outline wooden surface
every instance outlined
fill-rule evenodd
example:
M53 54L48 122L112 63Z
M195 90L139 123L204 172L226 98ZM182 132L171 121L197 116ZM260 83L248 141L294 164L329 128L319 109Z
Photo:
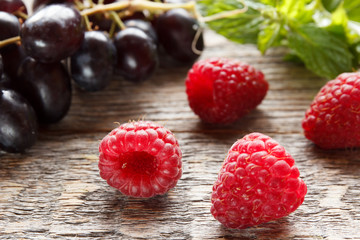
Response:
M73 102L69 113L60 123L42 128L37 144L24 155L0 153L0 239L360 239L360 150L323 151L304 138L301 126L303 116L314 96L325 81L315 76L303 67L282 61L284 50L273 50L263 57L253 46L236 45L209 31L206 34L206 49L201 58L223 56L243 60L262 70L270 84L270 89L263 103L254 111L236 123L225 127L202 124L188 106L185 91L184 80L187 72L187 68L159 70L153 78L141 85L137 85L115 79L106 90L96 93L86 93L74 88ZM304 180L308 186L308 193L303 204L294 213L282 219L244 230L230 230L223 227L210 214L210 197L212 186L228 149L236 140L253 131L261 132L272 137L282 144L293 156ZM136 119L144 119L160 122L173 131L179 141L183 154L183 175L177 186L166 195L144 200L125 197L99 177L97 164L98 143L118 122L122 123Z

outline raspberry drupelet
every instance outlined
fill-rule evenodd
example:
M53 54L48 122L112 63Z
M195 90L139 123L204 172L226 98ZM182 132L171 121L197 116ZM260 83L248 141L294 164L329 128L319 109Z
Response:
M99 164L100 176L111 186L117 189L126 195L134 197L147 198L164 194L176 185L182 174L182 164L181 160L182 154L177 140L171 131L158 124L148 121L140 121L136 122L131 122L123 124L113 130L106 136L102 140L99 146Z
M297 209L303 202L307 191L307 187L303 180L299 178L300 173L298 169L295 165L294 159L286 152L284 148L271 138L261 133L251 133L234 143L230 149L218 175L218 178L214 184L211 201L212 203L211 212L214 217L226 227L241 229L253 226L286 216Z

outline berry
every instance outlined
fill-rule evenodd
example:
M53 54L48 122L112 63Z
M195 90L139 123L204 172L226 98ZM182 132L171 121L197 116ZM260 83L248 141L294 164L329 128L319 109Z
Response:
M331 149L355 147L360 147L360 73L343 73L323 86L314 99L309 109L305 112L305 117L302 122L302 126L306 137L320 147L326 149Z
M263 101L268 89L268 84L264 77L263 73L248 65L235 60L220 58L212 58L199 61L195 63L188 73L186 81L186 92L188 97L188 101L191 108L204 122L225 124L234 122L253 109Z
M241 229L253 226L286 216L297 209L303 203L307 190L306 184L299 177L299 170L294 164L294 159L286 152L284 148L271 138L261 133L251 133L234 143L230 149L219 173L217 181L214 183L211 201L212 203L211 212L215 218L228 228L234 228Z
M0 6L0 11L2 11L10 13L14 13L18 11L22 12L26 14L27 14L27 10L25 5L23 1L21 0L2 0Z
M100 176L107 181L109 185L119 190L124 194L129 196L146 198L164 194L176 185L178 180L181 176L182 172L181 152L177 140L171 132L158 124L147 121L125 123L112 131L101 141L99 148L99 162Z
M14 91L5 89L0 89L0 149L9 152L16 153L20 153L24 152L29 148L34 145L37 139L38 132L38 128L36 116L34 111L30 104L21 95Z
M203 35L200 31L200 26L196 19L189 14L185 9L172 9L160 15L156 21L156 29L161 46L164 47L166 53L170 55L173 58L183 63L193 63L200 55L204 47Z
M37 11L26 20L23 24L20 31L21 43L27 55L32 57L39 61L46 63L56 62L71 56L80 46L84 37L84 30L82 24L82 18L79 11L69 6L60 4L52 4L44 7Z
M126 80L134 82L141 82L146 80L150 78L157 68L158 64L157 47L154 41L149 35L139 28L129 27L117 33L114 38L114 43L116 48L117 56L117 62L115 71Z
M3 64L2 57L0 54L0 80L2 78L3 70Z
M76 53L71 56L71 75L77 85L85 91L98 91L103 89L109 85L114 68L114 64L116 57L116 49L109 37L104 32L98 31L88 31L90 32L85 32L84 39L81 46Z
M15 16L11 14L6 12L0 11L0 41L3 40L5 40L12 37L18 36L20 29L20 25L19 21Z
M30 57L26 57L18 68L18 77L12 83L12 89L14 89L24 96L31 104L37 115L39 122L47 124L55 123L64 118L70 108L72 95L71 79L65 68L60 62L56 63L42 63L37 61Z

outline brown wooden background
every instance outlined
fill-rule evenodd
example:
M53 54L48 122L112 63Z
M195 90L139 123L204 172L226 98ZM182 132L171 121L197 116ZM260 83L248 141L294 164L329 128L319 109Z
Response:
M302 135L301 121L315 94L326 81L313 75L302 66L282 61L284 51L280 49L271 50L264 57L252 46L237 45L207 30L206 35L206 49L201 58L219 56L240 59L263 71L270 84L270 89L263 103L254 111L236 123L228 126L212 126L201 123L188 106L185 91L184 81L188 68L160 69L148 82L138 85L115 79L106 90L96 93L86 93L74 88L73 102L69 113L60 123L42 128L39 139L35 146L23 155L0 152L0 239L360 239L360 150L345 150L327 151L317 148ZM212 185L228 149L236 140L253 131L261 132L272 137L282 144L293 156L304 180L308 186L308 193L303 204L294 213L282 219L244 230L232 230L224 228L210 214L210 197ZM106 134L120 123L143 118L161 123L173 131L179 141L183 154L183 175L177 186L166 195L148 199L136 199L123 196L99 177L97 164L98 144Z

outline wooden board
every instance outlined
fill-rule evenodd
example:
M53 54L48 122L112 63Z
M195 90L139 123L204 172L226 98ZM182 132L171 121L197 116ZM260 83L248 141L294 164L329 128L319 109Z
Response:
M205 36L207 46L201 58L218 56L235 58L245 61L262 70L270 84L270 89L266 98L258 108L236 123L228 126L213 126L201 123L188 106L184 83L188 68L160 69L148 82L138 85L115 79L106 90L95 93L86 93L74 88L72 105L68 115L60 123L42 128L36 145L25 154L8 154L0 151L0 239L360 239L360 163L359 150L347 150L327 151L317 148L302 135L301 121L305 112L317 91L326 81L315 76L302 66L283 62L284 49L271 50L264 57L252 46L234 44L208 30ZM282 144L293 156L304 180L308 186L308 193L303 204L293 213L287 217L256 227L243 230L232 230L224 228L210 214L210 197L212 186L228 149L236 140L253 131L261 132L272 137ZM139 119L145 119L159 122L173 131L179 141L183 154L183 175L177 186L166 195L148 199L128 198L109 186L99 176L97 164L98 143L116 124Z

